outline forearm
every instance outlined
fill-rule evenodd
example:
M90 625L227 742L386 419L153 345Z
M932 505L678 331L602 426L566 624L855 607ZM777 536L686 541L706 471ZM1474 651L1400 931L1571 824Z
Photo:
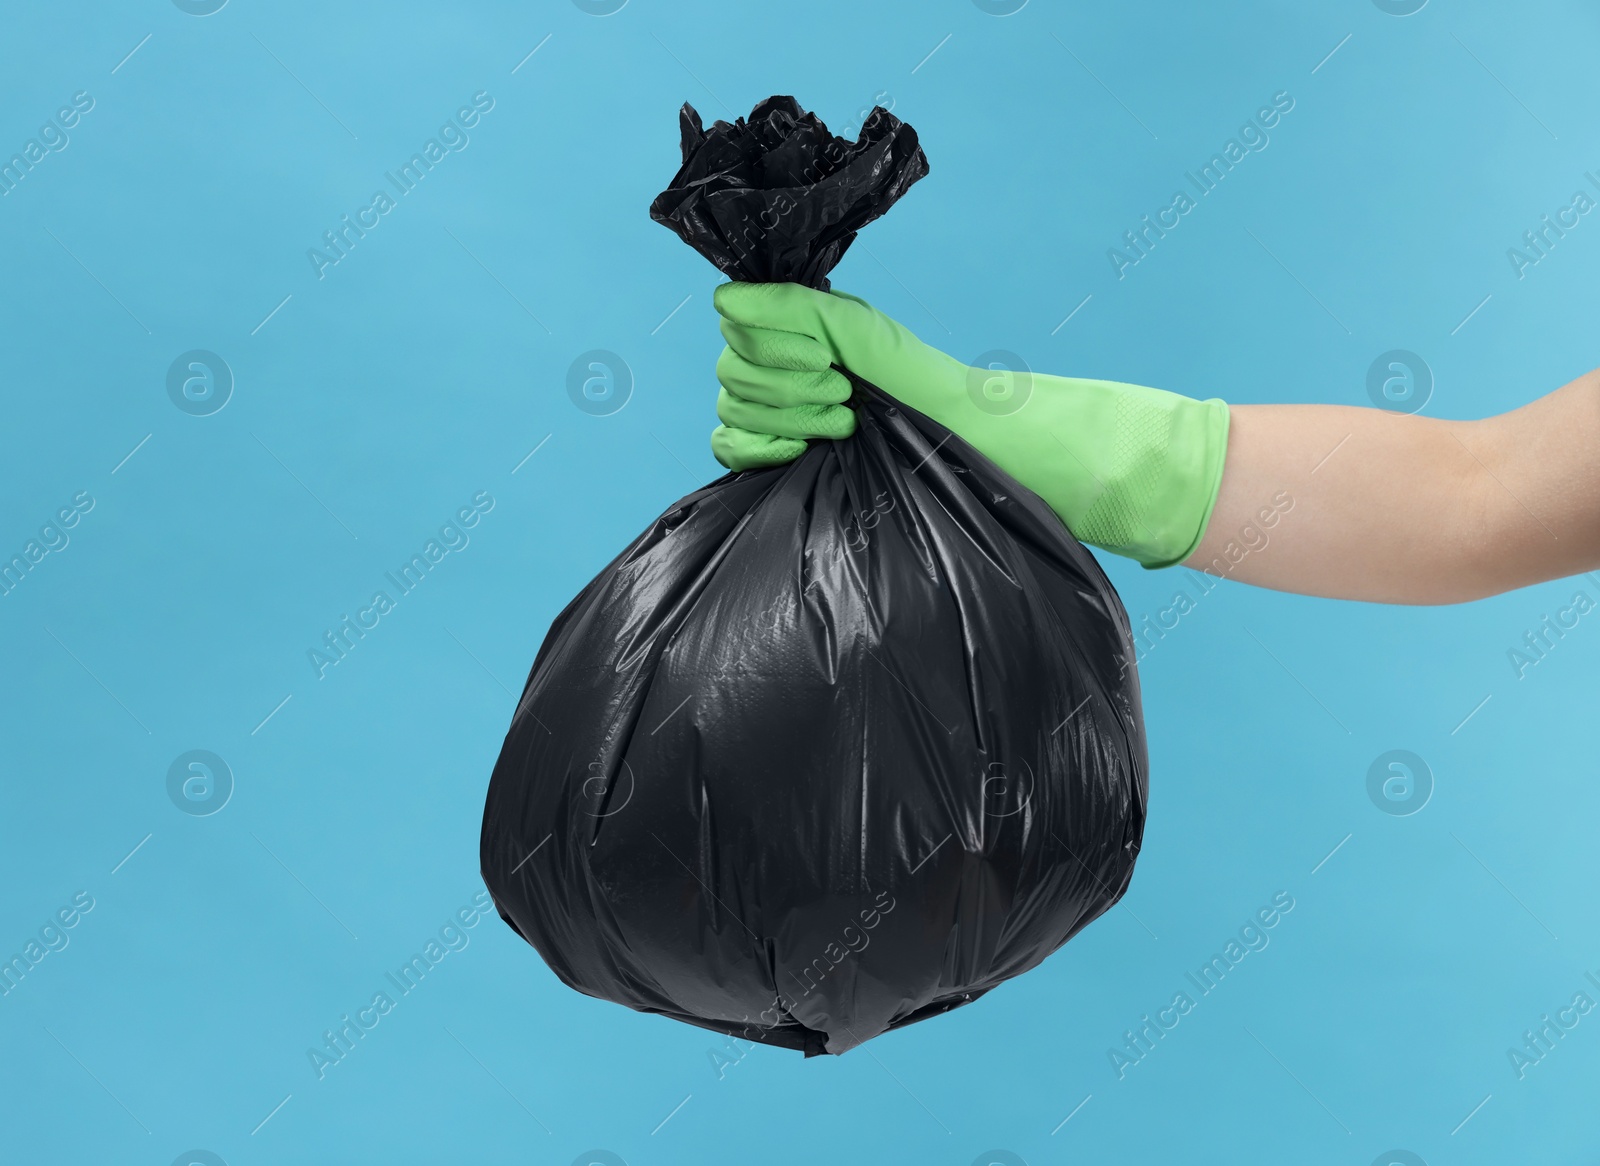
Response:
M1362 408L1306 405L1233 407L1220 494L1200 545L1184 565L1264 587L1307 594L1388 603L1433 604L1461 602L1600 567L1600 374L1599 369L1518 410L1482 421L1447 421Z

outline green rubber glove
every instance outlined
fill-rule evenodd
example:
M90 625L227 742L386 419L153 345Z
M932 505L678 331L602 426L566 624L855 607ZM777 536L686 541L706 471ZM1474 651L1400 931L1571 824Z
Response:
M763 468L789 461L804 451L807 439L839 439L854 433L855 414L843 404L852 391L843 367L957 433L1044 500L1080 540L1155 568L1181 563L1199 545L1219 491L1230 423L1227 405L1220 399L1200 401L1162 390L1115 382L973 368L925 344L908 330L859 298L840 292L824 293L796 284L733 283L718 286L714 299L727 347L718 362L720 427L712 435L713 453L729 469Z

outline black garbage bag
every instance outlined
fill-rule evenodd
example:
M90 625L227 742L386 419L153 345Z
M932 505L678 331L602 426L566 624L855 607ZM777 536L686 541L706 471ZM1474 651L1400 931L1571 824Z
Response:
M579 593L549 628L491 777L481 837L481 871L501 914L566 984L584 993L753 1041L837 1055L876 1035L964 1004L1042 961L1124 894L1140 847L1147 797L1146 751L1130 624L1097 562L1044 504L957 436L854 377L858 432L845 442L818 442L785 467L726 475L675 503ZM914 131L880 107L850 144L788 98L772 97L743 119L704 130L693 108L682 109L684 167L651 211L734 278L823 285L855 234L928 170Z

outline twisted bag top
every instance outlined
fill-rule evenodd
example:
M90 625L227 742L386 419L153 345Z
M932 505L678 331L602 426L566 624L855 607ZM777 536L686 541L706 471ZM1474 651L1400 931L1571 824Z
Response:
M1039 499L942 426L857 381L858 433L770 470L729 474L673 504L560 612L541 646L491 779L481 837L481 871L503 917L573 989L742 1038L817 1053L841 1053L880 1033L958 1006L1037 964L1122 896L1139 850L1147 799L1146 750L1127 614L1096 561ZM772 97L731 125L682 109L684 166L650 211L735 280L800 282L820 288L857 233L928 171L914 130L879 108L848 143L787 97Z

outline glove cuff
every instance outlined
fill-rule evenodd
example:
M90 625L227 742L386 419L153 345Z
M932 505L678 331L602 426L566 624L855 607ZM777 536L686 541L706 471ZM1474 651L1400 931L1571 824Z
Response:
M1132 556L1148 569L1160 569L1182 563L1195 551L1204 537L1218 497L1226 458L1230 413L1225 401L1214 398L1203 401L1189 401L1174 414L1162 486L1145 513L1164 519L1154 532L1150 545L1135 549Z

